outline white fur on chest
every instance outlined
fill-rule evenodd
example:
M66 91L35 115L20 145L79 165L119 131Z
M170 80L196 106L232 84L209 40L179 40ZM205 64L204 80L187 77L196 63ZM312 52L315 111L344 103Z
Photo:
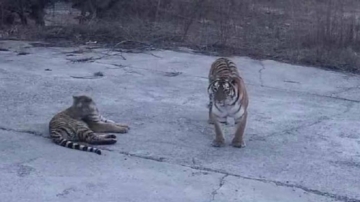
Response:
M213 104L217 106L213 106L212 108L212 111L216 116L219 119L225 119L228 117L232 118L235 120L239 120L237 119L241 118L245 111L244 112L244 107L238 102L234 104L236 105L226 105L228 104L223 105L219 105L215 103ZM222 121L224 120L220 120L218 121Z

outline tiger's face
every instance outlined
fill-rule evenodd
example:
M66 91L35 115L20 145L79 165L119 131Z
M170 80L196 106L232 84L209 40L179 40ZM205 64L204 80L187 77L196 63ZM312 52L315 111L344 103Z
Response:
M95 111L97 111L97 108L95 103L91 97L83 95L79 96L73 96L73 105L78 113L80 113L79 115L83 117L87 116L91 114Z
M236 89L234 81L231 81L227 79L225 80L216 80L212 86L212 88L211 89L214 95L214 101L219 104L223 105L226 104L230 104L235 97L236 95Z

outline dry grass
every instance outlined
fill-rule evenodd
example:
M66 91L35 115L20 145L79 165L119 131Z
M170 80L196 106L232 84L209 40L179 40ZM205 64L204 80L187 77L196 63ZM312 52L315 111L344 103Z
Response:
M75 13L50 11L47 18L52 21L52 25L39 30L29 29L16 32L20 36L36 36L36 38L58 41L61 39L81 43L91 40L119 46L126 48L137 46L153 46L165 48L173 48L177 46L187 46L205 53L216 52L222 55L244 55L263 59L267 58L294 63L310 65L360 73L360 62L358 54L360 50L360 22L359 18L360 4L359 0L244 0L240 1L232 0L135 0L131 1L121 1L104 14L102 19L79 26L73 19Z

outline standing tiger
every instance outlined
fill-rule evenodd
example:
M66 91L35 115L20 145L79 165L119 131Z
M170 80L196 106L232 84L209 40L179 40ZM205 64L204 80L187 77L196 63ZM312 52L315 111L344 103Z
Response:
M212 63L209 74L209 84L208 88L209 98L209 123L214 124L216 136L212 143L212 146L219 147L224 145L224 137L219 123L227 123L227 117L234 118L237 128L235 134L235 136L232 141L232 146L237 147L245 147L244 135L247 119L247 109L249 101L243 78L240 75L235 64L230 60L226 58L219 58Z
M101 115L92 98L84 95L80 96L73 96L73 105L55 115L51 120L49 124L49 130L51 139L57 144L66 147L79 150L92 152L101 155L101 150L75 142L85 142L91 144L116 144L116 136L112 134L95 134L98 133L126 133L130 128L126 125L113 123L114 121L107 119Z

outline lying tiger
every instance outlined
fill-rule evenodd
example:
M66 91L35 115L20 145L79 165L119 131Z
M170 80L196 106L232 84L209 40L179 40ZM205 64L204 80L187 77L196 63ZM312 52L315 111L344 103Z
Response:
M91 97L83 95L81 96L73 96L73 105L65 110L60 112L53 117L50 122L49 125L50 136L56 144L66 147L79 150L92 152L101 155L101 150L75 142L85 142L91 144L116 144L116 136L112 134L95 134L98 133L127 133L129 129L129 126L122 124L118 124L113 121L106 118L99 114L99 111Z
M236 66L233 62L226 58L219 58L212 63L209 74L209 84L208 88L209 98L209 123L214 124L216 136L212 144L215 148L224 145L224 137L219 123L227 123L227 117L234 118L237 128L235 134L235 136L232 141L232 146L237 147L245 147L246 145L244 139L244 132L247 120L247 109L249 101L243 78L240 76Z

